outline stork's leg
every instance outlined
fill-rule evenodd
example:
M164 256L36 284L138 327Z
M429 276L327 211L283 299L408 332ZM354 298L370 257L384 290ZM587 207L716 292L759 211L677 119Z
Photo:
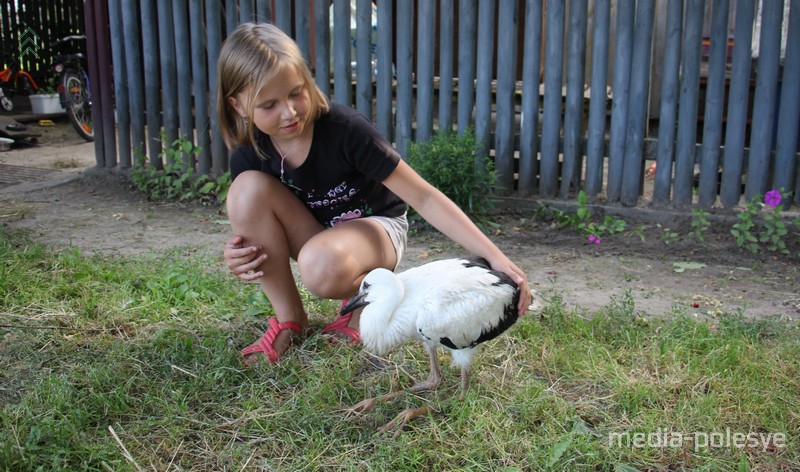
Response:
M436 388L440 382L441 376L440 367L437 354L434 346L428 346L427 349L429 354L431 365L431 371L428 379L409 388L408 391L415 393L428 390L432 390ZM342 410L346 417L356 414L362 414L370 411L380 402L392 400L404 395L407 391L399 391L386 394L380 397L370 398L364 400L350 408ZM402 412L398 417L402 415L407 412ZM420 416L418 414L411 417ZM402 422L407 422L409 418Z
M436 389L436 388L440 382L441 376L439 361L436 351L436 347L432 345L428 345L426 348L430 357L431 370L428 379L415 385L410 388L410 392L417 392Z
M378 433L385 434L394 431L394 437L398 434L407 422L414 418L431 412L432 411L428 405L416 408L410 408L401 412L391 421L378 429ZM428 379L411 387L408 391L413 392L418 392L436 389L440 382L441 378L440 366L435 346L426 346L429 355L431 366L431 371Z
M469 380L469 375L468 368L463 367L461 371L461 390L460 399L463 400L466 394L468 388Z

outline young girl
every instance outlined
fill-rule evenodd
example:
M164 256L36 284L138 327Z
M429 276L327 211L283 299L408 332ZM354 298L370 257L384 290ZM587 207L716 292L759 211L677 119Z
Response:
M406 212L408 203L433 226L472 253L488 260L494 269L508 274L523 290L518 309L522 314L531 301L526 274L510 261L451 200L415 173L369 120L349 107L329 102L316 85L296 43L274 25L249 23L238 26L222 45L218 66L217 110L223 137L232 152L230 166L233 181L227 197L227 210L234 235L225 245L224 257L229 270L241 280L258 280L278 318L270 318L268 332L257 342L242 351L247 363L266 357L271 363L277 361L290 345L292 332L302 334L309 323L290 266L290 258L296 259L303 285L316 296L342 300L355 294L364 275L376 267L396 269L404 251L408 227ZM357 314L340 316L322 331L352 342L359 341Z

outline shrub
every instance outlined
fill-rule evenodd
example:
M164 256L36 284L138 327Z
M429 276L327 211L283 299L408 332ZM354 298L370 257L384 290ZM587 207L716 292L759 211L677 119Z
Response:
M468 215L477 222L486 222L487 216L495 207L495 200L490 195L496 179L493 162L487 156L480 156L481 148L477 139L472 130L459 135L453 132L439 131L429 141L411 144L408 157L409 165L427 181L446 195Z

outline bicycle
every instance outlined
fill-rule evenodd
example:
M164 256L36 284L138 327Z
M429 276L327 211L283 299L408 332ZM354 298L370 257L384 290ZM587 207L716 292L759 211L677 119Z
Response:
M0 107L7 112L12 112L14 109L14 97L19 94L25 95L29 95L37 91L39 87L31 75L27 72L19 68L16 58L8 56L5 62L11 66L0 71Z
M66 113L67 117L79 135L87 141L94 141L94 131L91 107L92 107L89 77L84 66L85 60L83 53L69 53L56 56L52 67L58 76L56 90L60 97L60 102ZM53 47L73 41L84 40L86 35L71 35L60 39L53 43Z

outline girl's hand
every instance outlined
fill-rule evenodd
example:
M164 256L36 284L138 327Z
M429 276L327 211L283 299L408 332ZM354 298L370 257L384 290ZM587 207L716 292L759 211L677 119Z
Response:
M514 263L507 259L498 263L492 262L491 264L493 269L507 274L520 288L520 298L518 308L519 316L523 316L530 305L532 300L532 293L528 285L528 279L527 274L516 266Z
M243 247L243 238L240 236L234 236L226 242L223 255L226 265L233 274L239 279L249 281L254 280L264 275L263 272L256 269L268 258L267 254L259 252L263 249L261 246L253 246Z

